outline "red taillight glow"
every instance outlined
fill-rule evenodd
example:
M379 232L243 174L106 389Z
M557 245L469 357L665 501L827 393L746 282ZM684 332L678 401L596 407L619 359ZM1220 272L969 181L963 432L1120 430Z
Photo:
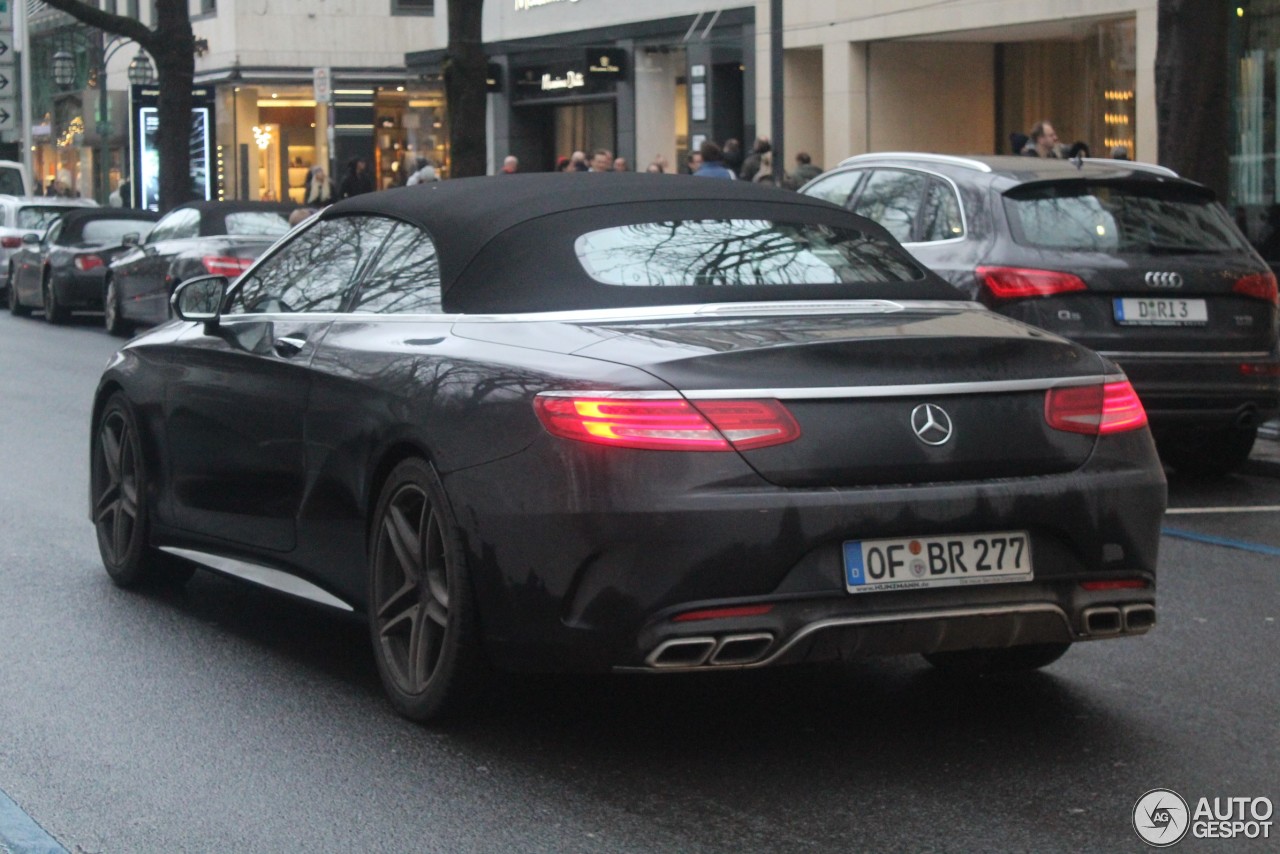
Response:
M1061 293L1088 290L1085 283L1079 276L1058 271L1005 267L980 266L976 270L979 281L996 297L1002 299L1013 299L1049 296Z
M1239 365L1239 370L1242 375L1247 376L1280 376L1280 363L1275 363L1263 362L1261 363L1243 363Z
M86 272L104 266L104 262L99 256L93 255L76 256L73 263L78 270Z
M1109 580L1085 581L1080 583L1080 587L1087 591L1106 591L1136 589L1146 589L1149 585L1145 579L1114 579Z
M1280 295L1277 288L1277 280L1273 272L1267 272L1247 275L1237 280L1232 289L1234 293L1266 301L1274 305L1280 304Z
M761 605L741 606L693 611L682 613L672 618L672 622L688 622L727 618L736 618L761 616L770 612L773 607L770 603Z
M0 239L0 247L11 249L22 247L22 241L21 237L15 236L5 236Z
M219 275L231 278L237 277L253 264L254 259L222 256L205 256L202 260L203 266L210 275Z
M1137 395L1128 381L1103 384L1052 389L1046 394L1045 415L1047 423L1055 429L1091 435L1105 435L1138 429L1148 424L1145 411Z
M779 402L771 400L720 400L691 403L682 399L610 398L585 396L581 397L538 396L535 400L536 413L546 429L555 436L619 447L659 450L710 451L744 450L791 442L800 436L800 429L792 416Z

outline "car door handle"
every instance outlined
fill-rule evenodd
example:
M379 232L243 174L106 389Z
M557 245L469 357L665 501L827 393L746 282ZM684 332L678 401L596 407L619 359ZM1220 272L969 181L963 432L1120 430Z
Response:
M278 354L283 357L291 357L298 354L302 350L306 343L306 338L303 336L282 336L274 340L273 347Z

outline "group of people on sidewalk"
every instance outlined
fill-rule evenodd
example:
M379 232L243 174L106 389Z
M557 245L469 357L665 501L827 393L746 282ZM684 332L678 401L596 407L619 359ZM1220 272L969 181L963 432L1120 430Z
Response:
M1041 120L1035 124L1027 134L1016 132L1010 134L1011 152L1025 156L1047 158L1072 159L1079 157L1087 158L1091 156L1089 145L1082 141L1075 142L1068 146L1061 143L1054 127L1049 120ZM1108 154L1111 159L1122 160L1130 160L1128 147L1122 145L1114 145Z

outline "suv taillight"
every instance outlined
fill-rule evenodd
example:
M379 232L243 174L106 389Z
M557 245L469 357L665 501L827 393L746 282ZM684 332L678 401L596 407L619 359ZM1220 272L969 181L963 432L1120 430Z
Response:
M539 395L534 402L537 416L548 432L559 437L613 446L657 450L708 451L748 450L791 442L800 437L800 427L787 409L777 400L707 400L693 402L677 398L612 397L594 396L587 393L580 396Z
M980 266L975 270L979 281L998 299L1014 299L1049 296L1062 293L1088 290L1085 282L1076 275L1058 271L1009 267Z
M1236 281L1232 289L1234 293L1266 301L1274 305L1280 304L1280 295L1277 288L1277 279L1272 272L1245 275Z
M1047 423L1054 429L1091 435L1103 435L1139 429L1147 424L1145 410L1130 383L1126 380L1111 383L1050 389L1045 396L1045 416Z

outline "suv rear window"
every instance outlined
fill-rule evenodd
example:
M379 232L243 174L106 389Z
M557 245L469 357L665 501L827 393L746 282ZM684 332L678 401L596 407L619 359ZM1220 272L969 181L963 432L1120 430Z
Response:
M809 285L902 282L923 279L924 273L881 240L858 231L811 223L789 223L752 219L702 219L643 223L596 230L578 236L574 246L578 259L590 277L605 285L650 287L700 286Z
M1074 181L1025 185L1005 193L1004 204L1015 242L1035 248L1121 253L1173 253L1230 252L1247 250L1248 245L1224 210L1204 191L1191 187L1162 184Z

